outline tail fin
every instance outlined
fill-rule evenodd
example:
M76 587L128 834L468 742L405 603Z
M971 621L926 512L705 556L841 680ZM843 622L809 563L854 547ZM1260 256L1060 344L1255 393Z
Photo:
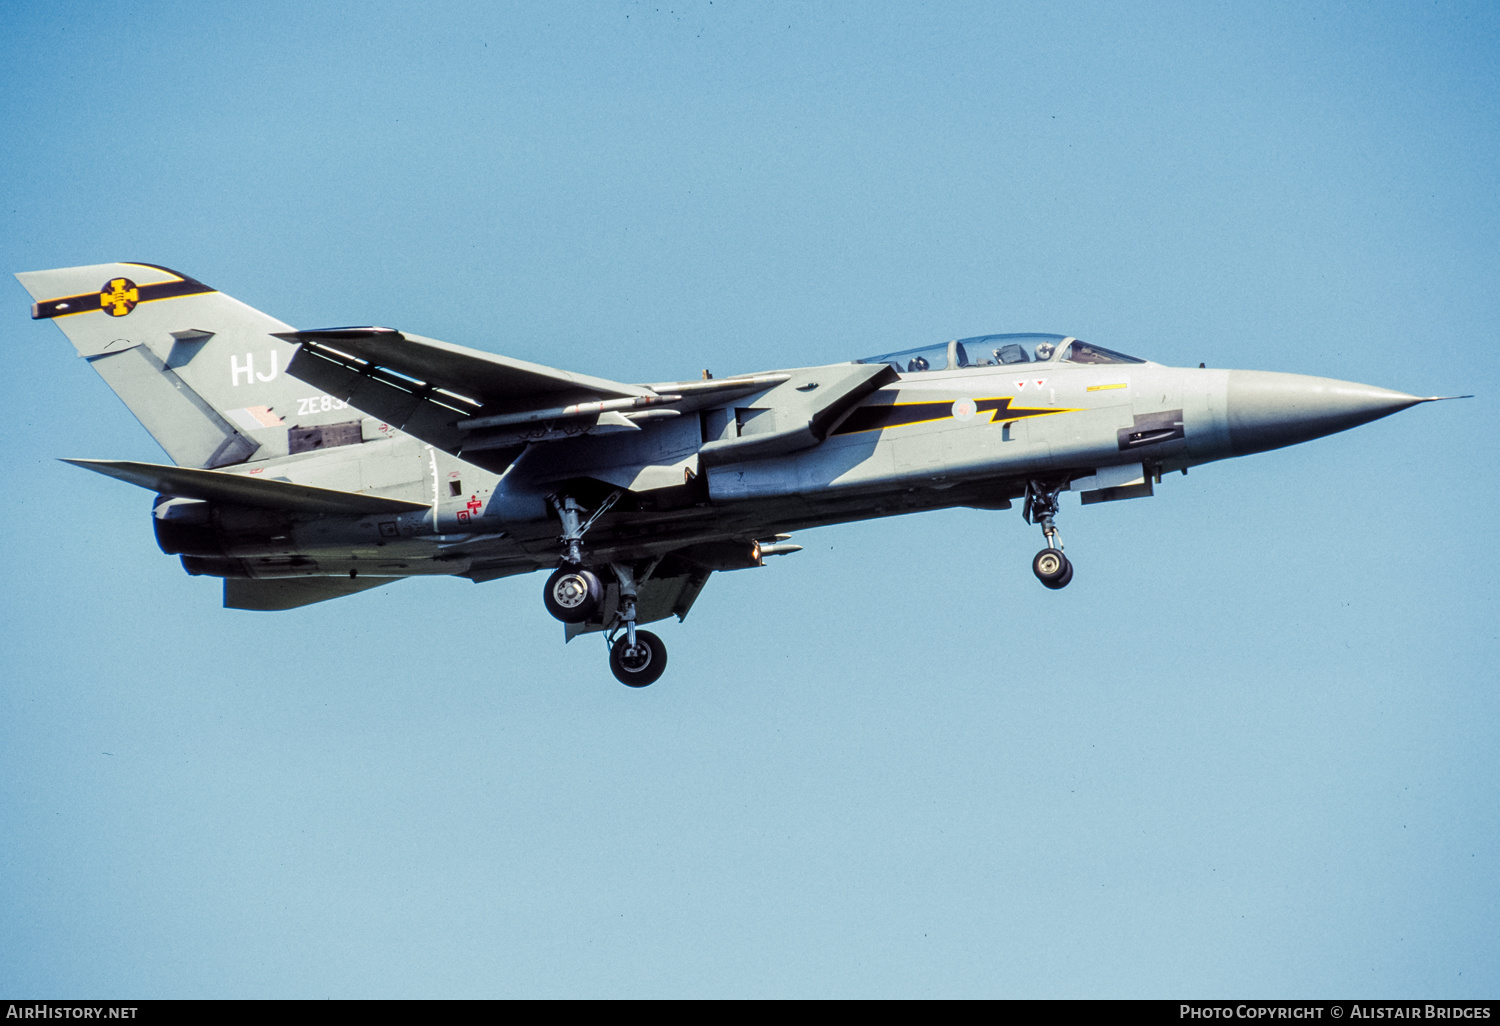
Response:
M114 263L16 274L33 299L32 318L52 320L179 466L208 468L287 455L292 417L305 427L339 420L354 421L354 441L358 440L358 413L323 395L317 403L304 395L313 389L283 373L296 347L273 335L292 328L179 272L144 263Z

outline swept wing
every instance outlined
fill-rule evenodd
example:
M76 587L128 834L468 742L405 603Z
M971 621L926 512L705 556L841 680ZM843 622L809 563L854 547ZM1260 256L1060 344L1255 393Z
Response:
M278 338L301 344L287 372L361 410L450 453L463 452L489 429L512 426L495 419L617 400L656 399L653 389L552 368L379 327L355 327L279 333ZM496 447L486 462L507 464L524 440ZM570 413L567 417L593 416L592 427L609 411L601 409ZM493 421L475 428L470 421Z

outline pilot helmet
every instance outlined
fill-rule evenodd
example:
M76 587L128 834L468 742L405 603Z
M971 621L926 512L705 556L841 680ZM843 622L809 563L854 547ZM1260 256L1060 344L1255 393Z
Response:
M1040 342L1035 349L1035 353L1037 361L1044 361L1050 359L1055 349L1054 343L1049 342Z

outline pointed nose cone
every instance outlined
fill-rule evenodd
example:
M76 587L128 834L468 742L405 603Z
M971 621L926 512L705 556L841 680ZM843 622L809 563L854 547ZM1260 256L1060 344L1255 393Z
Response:
M1373 386L1324 378L1272 372L1229 371L1227 389L1227 412L1231 450L1238 456L1283 447L1352 428L1389 415L1424 401L1418 397Z

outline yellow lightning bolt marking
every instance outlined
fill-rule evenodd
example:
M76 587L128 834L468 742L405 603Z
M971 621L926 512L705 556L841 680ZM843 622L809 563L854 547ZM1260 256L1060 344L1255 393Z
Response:
M1070 412L1081 412L1081 408L1049 408L1022 407L1014 409L1006 408L999 408L992 410L980 410L979 413L990 413L990 418L986 423L994 424ZM1008 403L1014 401L1016 397L1001 397L997 400ZM998 401L993 399L982 399L978 402Z

